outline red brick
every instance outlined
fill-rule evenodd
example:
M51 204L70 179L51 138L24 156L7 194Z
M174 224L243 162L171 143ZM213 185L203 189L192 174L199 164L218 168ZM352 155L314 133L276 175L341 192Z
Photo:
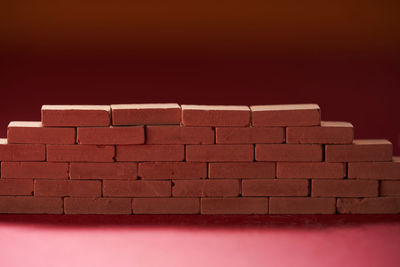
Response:
M322 146L313 144L257 144L255 147L255 159L258 161L289 161L310 162L322 161L323 157Z
M17 179L19 180L13 179L0 179L0 195L32 195L33 191L33 180L31 179Z
M215 180L204 179L200 180L173 180L172 195L175 197L235 197L239 196L240 192L240 181L237 179L227 180L229 179L221 180Z
M110 106L106 105L43 105L41 112L42 118L42 122L43 126L110 126Z
M326 145L325 150L325 157L326 161L331 162L351 162L374 161L392 161L392 145L389 141L385 140L354 140L353 144L345 145Z
M253 145L186 145L186 160L189 161L212 162L216 162L245 161L253 161L254 156L253 149L254 151Z
M146 126L146 143L149 144L214 144L214 130L210 127L193 127L171 126Z
M184 161L184 145L149 145L117 145L116 160L119 161Z
M198 198L134 198L132 201L133 213L136 214L199 214L200 210L200 204Z
M13 121L8 126L7 135L8 143L19 143L42 144L74 144L76 139L76 132L75 128L70 128L42 127L42 123L34 121L30 122L21 122Z
M385 180L395 179L400 180L400 157L393 157L393 162L356 162L348 164L348 178L370 179L374 179Z
M244 163L209 163L209 177L212 178L271 178L275 178L275 163L269 162L248 162Z
M68 163L39 162L1 162L1 174L2 178L32 178L39 179L43 178L60 179L68 179Z
M64 199L64 210L65 214L132 214L131 202L131 198L82 198L68 197Z
M267 143L283 143L284 139L284 128L280 127L242 127L240 128L226 127L220 128L219 126L216 130L216 143L223 144L244 144Z
M25 196L2 196L0 199L0 213L19 214L63 214L63 205L62 198L56 198Z
M101 197L101 181L87 181L55 180L35 180L34 185L34 196L62 197L70 196L74 197Z
M289 105L272 105L252 106L250 107L252 114L252 126L308 126L320 125L320 107L316 104L291 104Z
M122 197L167 197L171 196L171 181L141 181L143 180L135 181L113 180L103 180L103 196Z
M338 198L337 203L337 209L338 213L355 214L396 214L400 213L400 197L380 197L378 198Z
M138 125L161 124L180 124L181 118L181 110L178 104L173 103L171 104L125 104L111 105L112 113L112 117L113 125Z
M97 145L47 145L47 160L55 162L113 162L115 154L115 146Z
M259 197L255 198L239 197L241 198L201 198L201 214L268 214L268 198Z
M99 145L118 144L144 144L145 140L144 127L142 126L136 126L132 127L89 127L77 128L77 138L79 144L95 144Z
M0 138L0 161L44 161L46 156L45 145L41 144L8 144L6 138Z
M314 162L277 162L277 178L311 178L315 179L322 178L337 179L341 179L345 177L346 173L346 168L345 164L341 163Z
M370 181L362 180L349 180L312 180L311 192L311 196L316 197L373 197L378 196L378 181L368 180Z
M271 197L269 200L269 213L272 214L336 214L336 198L325 198L303 197Z
M346 122L340 122L322 121L321 126L303 127L286 127L286 143L305 143L328 144L351 144L353 140L353 124Z
M73 179L137 179L137 163L120 163L114 162L116 163L70 163L70 178Z
M147 162L143 163L139 163L139 176L144 179L199 179L207 177L207 163L189 162Z
M293 179L291 180L287 179L283 180L273 179L251 179L247 180L242 180L242 196L307 196L309 192L309 181L305 179Z
M381 181L380 188L380 196L396 196L400 197L400 181Z
M220 106L198 105L182 105L182 121L183 125L188 126L211 126L215 127L234 126L249 126L250 122L250 111L249 107L245 106Z

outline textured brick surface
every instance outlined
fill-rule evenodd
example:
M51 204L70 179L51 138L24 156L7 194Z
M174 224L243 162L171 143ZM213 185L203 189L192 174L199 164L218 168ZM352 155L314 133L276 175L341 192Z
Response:
M77 140L79 144L95 144L99 145L126 144L144 144L145 140L144 126L135 126L133 127L81 127L77 128Z
M255 159L258 161L294 161L307 162L322 161L323 157L323 151L321 145L307 144L256 144L255 149Z
M354 214L400 214L400 197L381 197L379 198L339 198L337 201L337 210L339 213Z
M171 126L147 126L146 129L146 143L149 144L214 144L214 130L210 127L193 127Z
M267 143L283 143L285 136L284 128L280 127L251 127L253 128L245 127L217 127L216 130L216 143L221 144L244 144Z
M313 162L277 162L277 178L311 178L316 179L320 178L339 179L346 177L346 168L345 164L341 163L314 162Z
M76 140L76 128L56 127L42 127L42 123L39 121L21 122L13 121L8 126L7 133L7 137L8 143L20 143L43 144L74 144Z
M351 144L353 140L353 124L346 122L340 122L322 121L320 126L306 127L286 127L286 143L306 143L329 144Z
M115 154L115 146L95 145L47 145L47 161L54 162L113 162Z
M400 197L400 180L398 181L381 181L380 188L380 196L396 196Z
M348 178L371 179L381 179L379 180L387 179L400 180L400 157L394 157L392 162L356 162L348 164Z
M327 198L305 197L271 197L269 200L269 213L272 214L334 214L336 211L336 198Z
M78 214L312 214L359 213L400 213L400 157L393 156L392 144L386 140L353 140L354 127L351 123L343 122L322 121L319 105L311 104L248 106L220 106L164 104L129 104L96 106L84 105L42 106L42 122L10 122L7 139L0 139L0 213Z
M103 195L107 197L167 197L171 196L171 181L134 181L112 180L103 180Z
M133 162L125 163L120 163L114 162L116 163L70 163L70 178L73 179L137 179L137 163L131 163Z
M45 149L45 145L39 144L8 144L6 139L0 138L0 161L44 161L46 156Z
M116 160L119 161L184 161L184 145L127 145L125 146L117 146L116 153Z
M186 161L213 162L219 162L242 161L253 161L254 156L253 145L186 145Z
M64 199L64 210L65 214L132 214L131 199L127 198L82 198L68 197Z
M207 163L191 162L147 162L143 163L139 163L139 169L138 173L141 178L146 179L198 179L207 177Z
M34 187L34 195L42 197L44 196L49 197L64 197L68 196L75 197L101 197L101 181L83 181L61 180L35 180Z
M60 179L68 179L68 172L69 168L68 163L41 162L40 162L1 162L1 178L32 178L39 179L43 178Z
M368 181L364 180L312 180L312 184L311 186L312 190L311 195L314 197L373 197L378 196L378 181L374 181L372 180Z
M174 103L170 104L123 104L111 105L112 113L112 125L140 125L163 124L179 124L181 120L181 110L179 105Z
M134 198L132 202L133 212L135 214L198 214L200 211L200 203L198 198Z
M257 179L251 179L247 180L242 180L242 196L307 196L309 193L309 180L305 179L287 179L283 180L277 179L267 179L263 180Z
M275 178L275 163L269 162L249 162L247 163L209 163L209 177L212 178Z
M252 114L252 126L308 126L320 125L320 109L318 105L314 104L294 104L290 105L266 105L252 106L250 107Z
M216 127L233 126L249 126L250 122L250 111L249 107L245 106L218 106L196 105L182 105L182 121L183 125L188 126L212 126Z
M241 197L243 198L201 198L201 213L204 214L268 214L268 198L259 197L255 198Z
M21 214L63 214L63 205L62 198L57 198L43 197L39 198L30 196L0 196L0 213Z
M173 182L172 195L178 197L235 197L239 196L240 192L240 181L236 179L213 180L205 179L200 180L174 180Z
M41 119L43 126L106 126L110 125L110 106L106 105L42 105L41 115L42 119Z
M33 191L33 180L31 179L0 179L0 195L7 196L7 195L11 196L26 195L32 195Z
M389 141L385 140L354 140L353 144L345 145L327 145L325 148L325 157L326 161L331 162L351 162L374 161L392 161L392 145Z

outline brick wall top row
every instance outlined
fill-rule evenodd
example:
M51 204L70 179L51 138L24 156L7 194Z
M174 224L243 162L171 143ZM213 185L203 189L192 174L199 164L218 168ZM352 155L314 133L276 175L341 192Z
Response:
M47 127L58 126L103 126L116 125L120 126L129 125L172 125L181 124L185 126L238 127L247 126L251 125L256 127L271 126L315 126L321 124L320 107L316 104L265 105L251 106L226 106L196 105L182 105L169 103L167 104L145 104L91 105L46 105L42 106L42 125Z

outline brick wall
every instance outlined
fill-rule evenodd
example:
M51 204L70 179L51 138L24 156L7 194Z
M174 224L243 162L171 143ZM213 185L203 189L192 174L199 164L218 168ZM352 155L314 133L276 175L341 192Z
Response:
M353 140L353 127L351 123L321 121L320 108L315 104L254 106L203 106L168 104L135 104L129 105L94 106L42 106L42 122L11 122L8 127L8 137L0 141L1 176L0 181L0 213L77 214L323 214L346 213L400 213L400 157L392 157L392 144L386 140Z

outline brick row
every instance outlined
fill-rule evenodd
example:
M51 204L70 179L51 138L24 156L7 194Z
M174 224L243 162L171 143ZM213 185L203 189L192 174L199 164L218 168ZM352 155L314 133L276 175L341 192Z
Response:
M204 198L192 197L161 197L157 198L149 197L126 198L116 197L106 197L102 198L96 197L47 197L19 196L0 196L0 213L62 214L175 214L289 214L335 214L336 212L346 214L400 214L400 197L339 198L325 197L225 197L208 197Z
M168 104L135 104L101 105L46 105L42 106L42 124L47 127L71 126L76 127L99 126L118 125L169 125L173 124L178 125L181 123L186 126L237 127L248 126L251 124L258 127L283 126L281 127L294 126L309 126L320 125L320 109L318 105L314 104L278 105L250 106L222 106L200 105L179 105L175 103Z

